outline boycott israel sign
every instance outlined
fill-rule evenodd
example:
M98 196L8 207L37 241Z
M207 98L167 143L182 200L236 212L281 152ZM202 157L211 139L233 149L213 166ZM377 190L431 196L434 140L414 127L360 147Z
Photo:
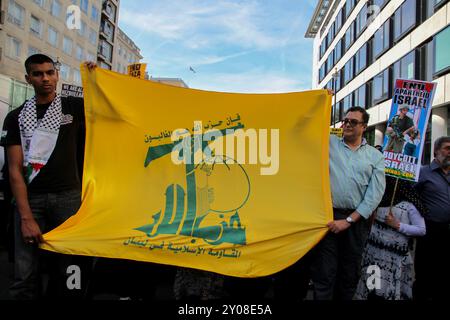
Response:
M384 139L383 151L385 159L385 171L387 175L413 181L418 181L424 142L424 138L431 110L436 84L432 82L426 82L415 80L396 79L390 114Z

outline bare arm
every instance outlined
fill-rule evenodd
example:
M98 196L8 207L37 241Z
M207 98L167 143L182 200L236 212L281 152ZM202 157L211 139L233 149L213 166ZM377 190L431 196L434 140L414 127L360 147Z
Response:
M23 156L22 149L20 145L7 146L7 153L8 159L11 189L15 199L17 207L21 220L21 227L22 235L25 241L43 242L41 231L33 216L28 200L28 196L27 187L23 175Z

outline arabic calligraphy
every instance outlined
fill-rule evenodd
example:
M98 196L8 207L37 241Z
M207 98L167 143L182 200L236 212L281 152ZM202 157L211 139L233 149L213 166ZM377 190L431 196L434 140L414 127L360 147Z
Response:
M209 156L205 161L195 165L195 161L186 161L185 164L186 190L180 184L170 184L165 191L165 208L153 214L151 223L139 227L134 229L145 233L150 239L160 235L179 235L202 239L210 245L218 245L224 243L246 245L246 237L245 228L241 222L238 210L246 203L250 195L250 180L244 168L233 159L229 159L224 156L214 156L209 152ZM242 201L239 205L223 210L213 210L210 205L215 201L211 197L215 188L198 188L196 175L206 172L209 177L213 172L216 161L224 164L231 163L236 164L246 185ZM188 140L194 143L189 143L188 152L199 147L199 144L204 151L212 141L197 140L201 134L203 127L201 122L195 122L193 131L200 133L190 136L188 129L182 129L181 136L184 132L189 135L189 139L185 139L181 141L149 148L144 164L145 168L154 160L169 154L176 144L180 144ZM238 113L236 118L227 117L227 123L231 124L241 120ZM180 155L191 160L195 157L195 151ZM212 214L219 222L212 224L207 220ZM224 122L220 121L214 124L209 123L204 127L219 126ZM228 129L222 129L224 135L233 132ZM240 122L233 127L240 128L244 127ZM186 152L186 148L181 148L180 153ZM227 165L228 170L231 168Z
M244 187L246 192L238 203L234 204L234 208L222 209L213 208L214 200L214 189L207 186L200 188L197 185L196 173L208 176L214 173L214 164L210 165L203 163L202 166L186 165L186 179L187 191L180 184L171 184L166 188L165 197L165 208L152 215L152 223L134 229L145 233L149 238L153 238L159 235L164 235L168 234L188 236L202 239L206 242L212 245L218 245L224 243L238 244L242 245L246 244L245 227L242 226L239 214L239 209L243 207L248 200L250 193L250 180L243 167L239 165L237 166L242 177L240 181L245 181L246 187ZM211 221L215 221L215 225L211 225Z
M173 132L170 130L164 130L158 134L160 135L151 136L146 134L144 141L146 143L150 143L155 140L160 141L172 137ZM234 125L234 124L242 119L238 113L234 119L229 115L226 119L226 126L228 127L222 129L232 129L236 130L243 127L241 123ZM203 127L204 130L213 129L222 126L225 121L220 120L214 123L210 119ZM186 129L185 133L193 132L192 133L196 132L201 129L195 125L191 130ZM178 136L181 133L177 133Z
M163 240L160 244L150 243L148 239L144 240L137 240L136 237L131 237L123 242L123 245L130 246L147 249L151 251L156 250L166 251L175 254L181 254L179 253L190 254L196 256L203 255L207 255L218 259L225 258L239 258L241 255L241 251L235 248L214 249L201 247L202 246L195 247L187 245L176 245L171 242L167 244Z

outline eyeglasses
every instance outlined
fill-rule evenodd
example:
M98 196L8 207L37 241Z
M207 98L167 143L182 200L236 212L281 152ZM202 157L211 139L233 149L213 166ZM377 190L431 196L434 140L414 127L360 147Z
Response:
M347 119L347 118L342 121L343 125L345 125L349 124L352 128L357 126L358 124L362 124L365 122L363 121L359 121L355 119Z

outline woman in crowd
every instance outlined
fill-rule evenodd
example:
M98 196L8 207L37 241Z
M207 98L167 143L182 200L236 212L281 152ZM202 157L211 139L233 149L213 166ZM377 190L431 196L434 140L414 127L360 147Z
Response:
M413 260L411 256L411 240L415 237L425 235L426 231L423 215L426 209L420 201L417 193L413 187L413 183L405 180L399 180L391 208L391 203L397 178L386 176L386 190L382 200L375 214L376 214L366 245L363 257L361 276L354 299L360 300L371 299L404 300L412 299L413 271ZM377 287L377 281L372 281L376 275L372 273L370 266L377 266L381 272Z

